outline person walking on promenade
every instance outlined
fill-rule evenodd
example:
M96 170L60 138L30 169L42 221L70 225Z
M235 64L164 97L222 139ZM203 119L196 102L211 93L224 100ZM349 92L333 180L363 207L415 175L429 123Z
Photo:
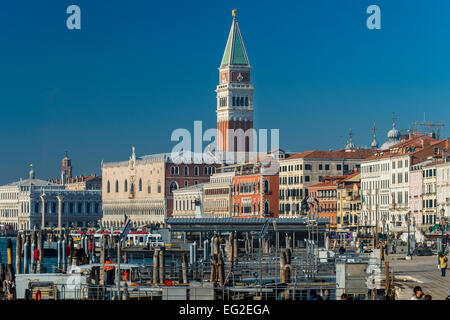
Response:
M417 287L414 287L413 291L414 293L411 299L412 300L422 300L423 296L423 292L420 286L415 286Z
M444 253L441 253L439 256L440 267L441 271L442 277L445 277L446 274L447 264L448 259Z
M363 253L364 249L364 244L362 240L360 242L360 247L359 245L360 249L360 253Z

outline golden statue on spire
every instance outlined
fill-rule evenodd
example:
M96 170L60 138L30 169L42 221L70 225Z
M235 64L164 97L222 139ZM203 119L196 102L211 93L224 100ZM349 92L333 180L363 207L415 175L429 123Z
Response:
M235 19L236 17L236 11L238 10L234 9L232 11L232 15Z

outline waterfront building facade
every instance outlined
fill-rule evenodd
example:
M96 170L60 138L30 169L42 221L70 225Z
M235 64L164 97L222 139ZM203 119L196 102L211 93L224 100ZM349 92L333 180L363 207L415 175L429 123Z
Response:
M107 227L123 227L124 215L128 216L136 227L150 225L163 224L167 218L172 216L173 210L173 191L183 187L187 187L202 183L208 182L211 175L215 173L219 165L214 163L213 159L200 164L192 163L184 163L177 158L173 159L171 154L159 154L136 157L134 148L128 161L102 163L102 178L103 215L102 224Z
M360 232L361 201L361 187L360 180L361 174L357 172L339 181L337 188L337 208L336 221L338 231L353 232Z
M278 218L278 199L279 189L278 172L272 168L266 168L261 162L238 165L234 166L235 172L233 179L232 195L233 199L232 217L239 218Z
M318 206L311 210L317 210L318 217L321 218L327 219L331 228L336 229L336 218L337 196L337 183L336 179L342 178L340 177L324 177L321 182L313 185L309 187L309 197L316 200L317 205Z
M202 208L204 183L178 189L173 191L173 197L174 207L172 217L177 218L200 218L202 213Z
M322 178L326 176L343 176L354 172L354 170L359 168L362 160L374 154L377 150L360 149L350 148L346 150L328 151L313 150L295 154L292 154L284 159L280 160L279 183L280 192L279 197L280 201L279 206L279 211L280 217L299 217L301 213L301 201L308 196L308 190L310 186L319 183Z
M209 183L205 183L203 189L204 193L203 198L203 210L206 215L213 217L228 218L232 217L232 208L233 202L232 193L233 179L235 176L235 171L233 170L223 172L219 172L212 175ZM223 166L220 170L224 170Z
M32 168L28 179L18 181L0 187L0 223L14 228L14 230L24 230L36 228L73 227L92 227L97 226L102 216L101 195L101 191L97 190L67 190L64 185L52 183L44 180L36 179L34 171Z
M407 231L408 221L413 222L414 215L411 211L410 198L410 192L411 186L410 182L411 168L420 163L440 155L441 151L441 147L449 143L445 141L440 141L426 135L412 134L408 138L392 146L387 150L383 150L364 160L361 166L362 208L362 224L373 235L376 231L381 232L383 222L386 224L387 232L394 234L402 233Z

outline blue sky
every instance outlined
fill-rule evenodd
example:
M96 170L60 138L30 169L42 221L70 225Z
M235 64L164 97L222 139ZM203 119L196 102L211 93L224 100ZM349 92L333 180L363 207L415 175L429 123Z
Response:
M359 146L370 145L373 121L377 122L379 142L383 142L390 127L392 111L397 112L399 128L408 128L413 121L429 120L446 122L449 117L450 83L449 1L367 1L363 0L229 1L121 1L51 0L30 1L16 0L3 3L0 12L0 183L6 183L27 176L29 163L34 163L38 178L59 177L61 159L67 149L74 165L74 174L100 173L100 161L126 160L134 144L138 155L168 151L175 145L170 140L171 132L177 128L193 129L193 120L203 120L203 128L215 127L215 89L218 79L218 71L232 19L230 10L237 8L240 27L252 68L252 77L255 88L255 127L260 128L279 128L281 148L294 151L317 149L342 148L346 141L349 128L353 129L355 143ZM66 8L72 4L81 6L82 30L70 31L66 28ZM367 30L365 9L373 3L381 7L381 30Z

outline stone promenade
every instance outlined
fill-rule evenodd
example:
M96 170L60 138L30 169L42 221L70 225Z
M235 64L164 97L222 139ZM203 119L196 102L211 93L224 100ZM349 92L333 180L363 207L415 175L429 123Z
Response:
M400 278L395 280L396 283L401 282L399 293L399 299L411 299L414 286L420 286L425 294L430 294L433 300L444 300L448 294L447 289L450 289L450 274L442 278L441 273L437 266L437 261L438 259L436 255L430 256L413 256L411 260L404 260L404 255L391 255L388 256L390 265L390 269L394 271L394 276ZM450 271L447 268L447 273Z

